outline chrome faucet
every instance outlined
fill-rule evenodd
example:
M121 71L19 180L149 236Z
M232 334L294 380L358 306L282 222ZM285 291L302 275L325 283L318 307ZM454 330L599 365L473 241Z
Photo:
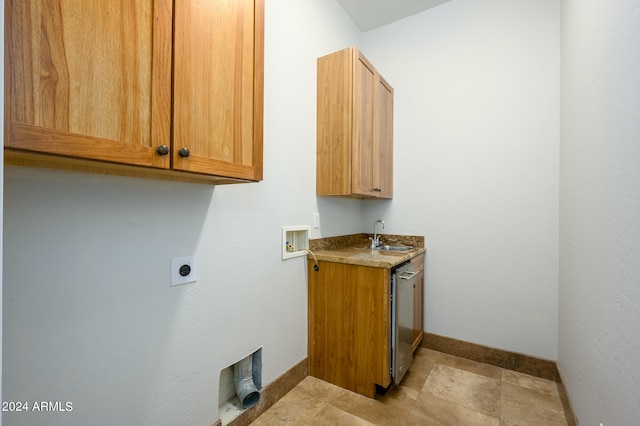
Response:
M376 229L376 225L379 223L383 224L382 225L382 229L385 229L385 224L383 220L377 220L374 224L374 236L371 238L370 236L371 242L371 249L374 249L382 245L380 241L380 235L377 235Z

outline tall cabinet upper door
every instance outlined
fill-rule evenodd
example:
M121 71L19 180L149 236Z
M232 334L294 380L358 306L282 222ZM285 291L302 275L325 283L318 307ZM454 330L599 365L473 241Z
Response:
M359 51L354 74L354 83L352 163L352 192L357 195L384 198L392 198L393 154L393 89Z
M171 97L171 54L172 0L121 0L99 1L64 0L5 0L7 69L5 87L8 121L5 148L127 164L166 168L170 167L170 157L157 147L170 144Z
M173 165L174 169L253 180L262 180L263 39L264 35L263 24L264 9L263 0L210 0L206 1L175 1L174 42L174 100Z
M373 160L373 181L375 185L374 190L379 198L392 198L393 194L393 89L379 74L375 89L377 101L374 105Z
M352 169L352 193L360 195L374 195L374 154L372 141L374 137L374 107L376 90L376 71L361 53L357 52L354 74L353 116Z

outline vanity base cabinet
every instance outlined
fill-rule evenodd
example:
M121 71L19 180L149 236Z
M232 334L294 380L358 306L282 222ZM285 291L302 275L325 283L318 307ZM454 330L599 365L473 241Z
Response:
M320 261L320 271L314 271L312 262L309 262L308 350L310 375L328 382L371 398L375 397L376 385L387 387L391 382L390 337L391 333L390 286L391 269Z

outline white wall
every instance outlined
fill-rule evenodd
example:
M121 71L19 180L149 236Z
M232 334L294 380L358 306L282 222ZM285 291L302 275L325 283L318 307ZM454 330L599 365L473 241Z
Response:
M370 232L376 218L384 218L388 232L426 235L427 253L425 330L436 334L554 360L557 356L559 83L560 51L559 3L554 0L455 0L363 35L363 51L395 89L394 198L391 202L364 202L366 230Z
M3 244L2 240L3 234L3 214L4 168L3 151L0 155L1 160L0 163L0 383L2 383L2 358L3 346L2 342L3 316L3 296L2 298L3 290ZM4 7L0 12L0 31L4 36ZM0 75L4 75L4 54L0 59ZM0 128L4 129L4 114L0 114ZM0 98L4 98L4 84L0 89ZM0 401L5 401L2 397L2 386L0 386ZM0 139L3 143L4 132L0 135ZM0 414L0 426L2 426L2 417Z
M108 425L177 424L210 425L218 419L218 383L221 370L262 346L263 384L268 384L307 355L307 290L304 258L281 261L281 225L312 224L314 211L320 210L323 227L312 232L315 237L357 232L360 228L361 202L345 200L315 202L315 58L343 47L361 44L361 34L334 1L267 0L266 4L265 113L265 180L260 184L211 186L6 167L4 226L4 401L72 401L72 413L4 413L5 424L77 424ZM198 283L169 288L169 258L198 254Z
M640 9L637 1L562 0L562 105L561 164L559 366L580 425L636 425L640 412L640 368L638 363L640 351L640 119Z

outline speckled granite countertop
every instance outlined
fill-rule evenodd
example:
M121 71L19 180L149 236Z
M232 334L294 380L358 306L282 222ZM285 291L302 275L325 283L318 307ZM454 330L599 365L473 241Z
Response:
M398 252L390 251L372 250L368 248L371 234L354 234L350 235L309 240L309 249L314 253L318 261L323 261L375 267L391 268L426 252L424 245L424 237L414 236L381 234L381 242L386 245L400 245L413 246L410 250ZM307 257L312 259L312 255Z

